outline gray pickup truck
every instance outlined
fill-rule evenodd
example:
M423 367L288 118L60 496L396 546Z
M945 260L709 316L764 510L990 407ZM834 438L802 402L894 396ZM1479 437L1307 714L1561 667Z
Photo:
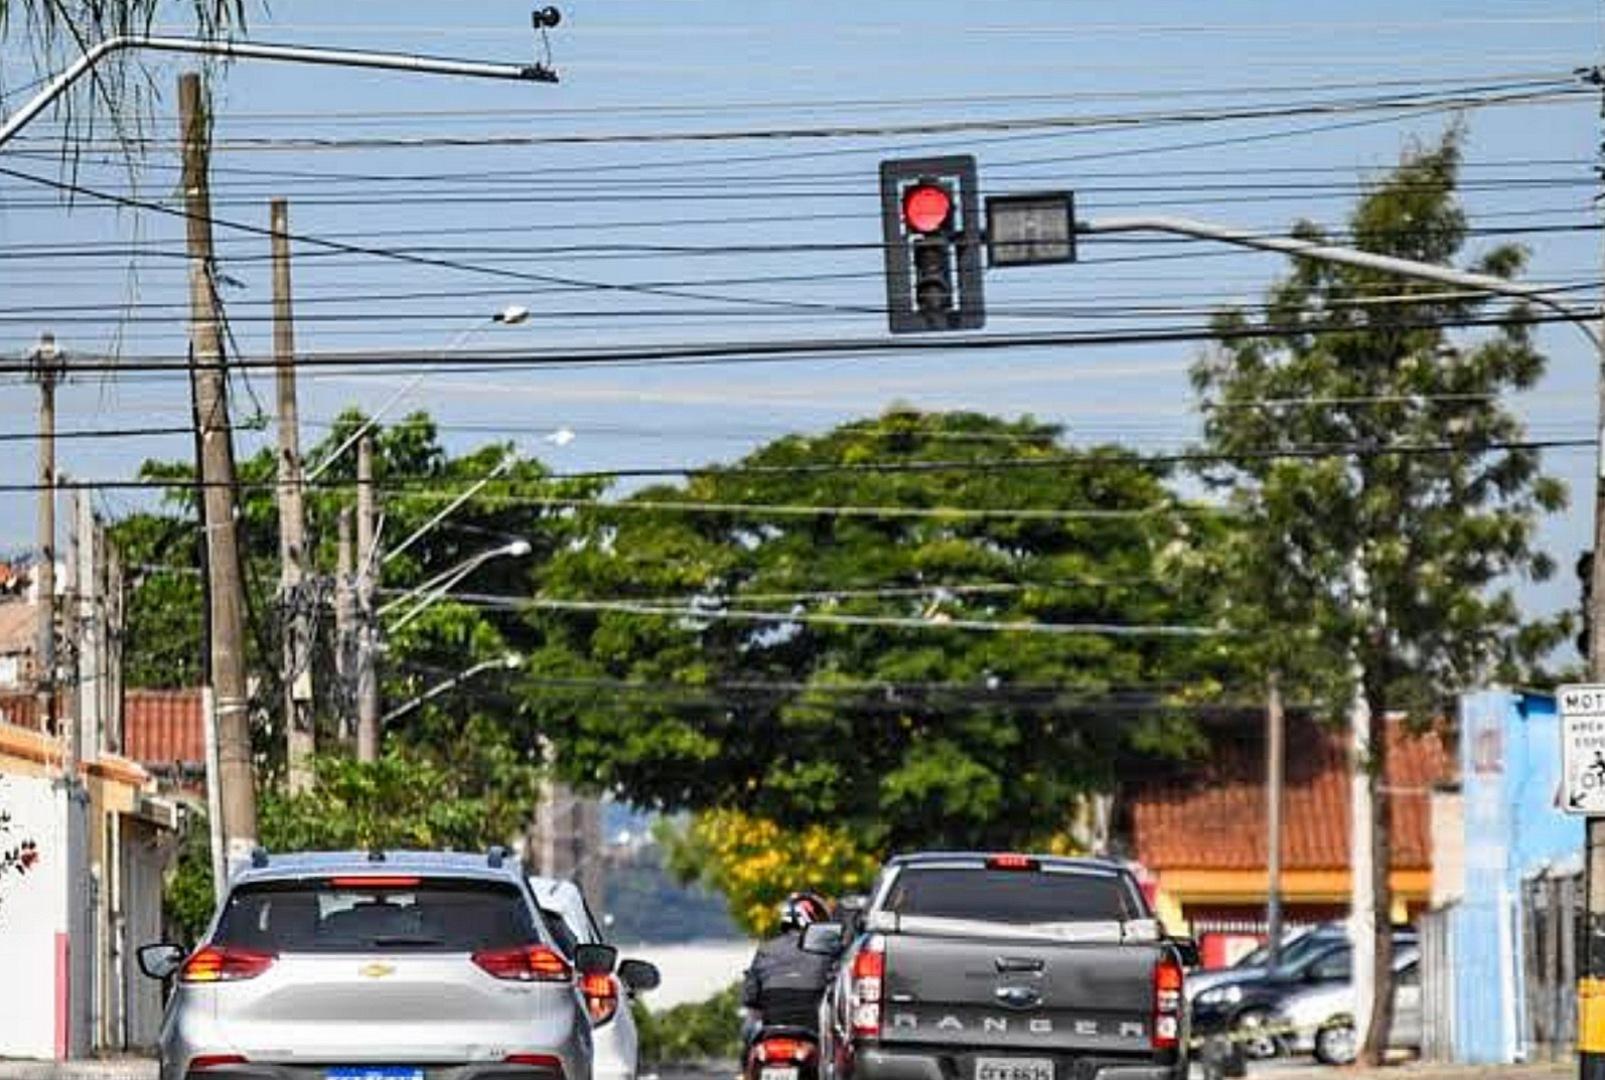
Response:
M1113 862L1026 855L926 853L895 858L886 865L862 911L843 922L810 926L802 945L810 951L840 955L839 969L821 1005L821 1064L826 1080L1182 1080L1188 1073L1183 961L1188 945L1165 938L1130 871Z

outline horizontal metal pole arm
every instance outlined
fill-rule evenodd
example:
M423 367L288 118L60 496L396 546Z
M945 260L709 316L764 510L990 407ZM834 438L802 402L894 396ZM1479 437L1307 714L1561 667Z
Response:
M0 146L4 146L11 138L98 63L112 53L136 49L233 58L398 71L448 76L556 83L558 77L551 69L539 64L525 65L490 63L371 51L321 48L291 45L153 36L115 36L95 44L47 84L40 92L10 115L0 127Z
M1290 237L1264 235L1190 219L1161 216L1134 216L1077 221L1077 232L1083 234L1158 232L1203 239L1303 258L1386 272L1409 278L1432 281L1470 290L1526 300L1566 315L1597 348L1602 344L1599 332L1592 324L1594 313L1557 299L1542 287L1521 284L1490 275Z

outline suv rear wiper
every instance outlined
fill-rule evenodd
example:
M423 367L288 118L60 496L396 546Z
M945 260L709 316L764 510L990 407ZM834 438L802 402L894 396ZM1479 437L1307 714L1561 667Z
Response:
M393 936L382 936L368 939L368 944L375 947L423 947L438 946L444 944L443 939L435 937L397 935Z

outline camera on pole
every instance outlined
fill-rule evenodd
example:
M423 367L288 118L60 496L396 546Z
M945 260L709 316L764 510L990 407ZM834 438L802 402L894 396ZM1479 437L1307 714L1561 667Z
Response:
M965 156L882 161L880 173L889 327L894 334L981 328L985 321L982 261L984 241L977 189L975 159Z

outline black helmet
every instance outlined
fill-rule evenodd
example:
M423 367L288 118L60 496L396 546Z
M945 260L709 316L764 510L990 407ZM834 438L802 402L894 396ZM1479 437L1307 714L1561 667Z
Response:
M786 930L802 930L813 923L826 921L829 917L828 907L822 898L815 894L806 892L796 892L788 895L781 908L781 929Z

